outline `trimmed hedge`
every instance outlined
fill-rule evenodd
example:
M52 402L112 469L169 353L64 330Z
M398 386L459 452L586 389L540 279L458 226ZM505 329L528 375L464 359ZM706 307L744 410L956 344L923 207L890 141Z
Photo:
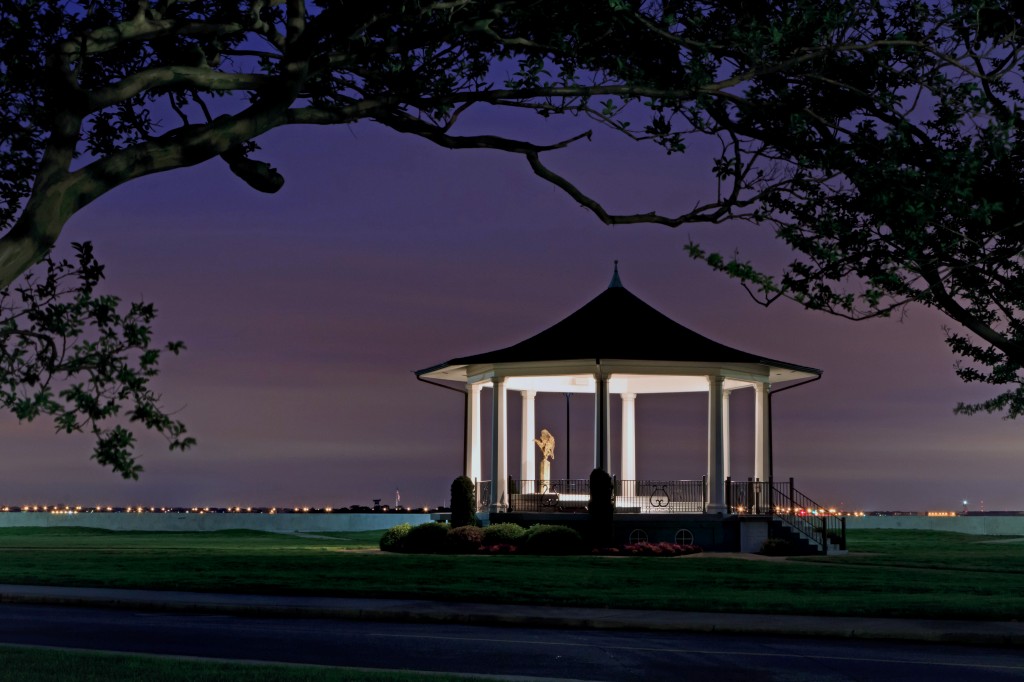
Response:
M483 545L484 533L484 529L474 526L460 526L462 527L453 528L447 533L446 542L446 550L455 554L464 554L477 553Z
M451 494L451 524L452 528L473 525L477 525L475 485L471 479L465 476L460 476L453 480L450 490Z
M521 543L527 531L522 527L513 523L502 523L491 525L483 528L483 545L490 546L504 544L516 546Z
M569 555L582 553L584 549L584 542L582 536L575 530L566 526L539 524L527 529L521 546L524 553L544 555Z
M404 523L386 530L379 541L379 546L382 551L393 552L400 552L405 538L412 528L409 523Z
M595 548L606 547L613 545L614 527L614 494L612 478L607 472L596 467L590 474L590 498L588 506L589 520L588 535L591 543Z
M449 527L446 523L434 522L414 526L406 535L403 542L401 551L409 553L436 553L442 551L446 543Z

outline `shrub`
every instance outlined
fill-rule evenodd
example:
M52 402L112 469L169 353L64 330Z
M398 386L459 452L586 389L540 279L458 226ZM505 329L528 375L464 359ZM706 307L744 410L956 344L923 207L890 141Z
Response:
M584 545L582 536L575 530L566 526L538 524L527 529L522 545L523 551L530 554L555 555L563 555L578 554L582 552Z
M465 554L477 552L482 547L484 534L483 529L470 525L466 525L448 530L446 546L449 552L457 554Z
M380 540L379 544L381 551L394 552L400 552L405 538L412 528L407 522L393 527L385 531Z
M483 544L489 546L501 544L517 545L521 543L526 532L526 529L514 523L498 523L483 528Z
M797 548L793 543L788 540L781 538L769 538L763 543L759 553L763 555L772 556L790 556L798 553Z
M412 527L403 540L401 551L412 553L440 553L444 551L450 526L444 523L434 522Z
M451 483L451 524L453 528L467 526L476 525L476 503L475 486L472 480L465 476L459 476Z
M588 508L590 518L589 531L591 544L596 547L603 547L608 546L612 543L614 510L613 484L610 475L604 470L595 468L590 475L590 497Z

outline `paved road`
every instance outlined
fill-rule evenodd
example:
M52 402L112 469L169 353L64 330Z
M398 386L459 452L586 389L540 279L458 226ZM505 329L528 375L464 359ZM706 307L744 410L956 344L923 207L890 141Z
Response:
M850 640L792 639L783 637L487 627L447 624L380 623L308 618L251 618L228 615L139 612L93 608L2 604L0 608L0 642L163 654L383 668L394 668L582 680L662 680L767 681L927 681L1024 680L1024 652L1008 649Z

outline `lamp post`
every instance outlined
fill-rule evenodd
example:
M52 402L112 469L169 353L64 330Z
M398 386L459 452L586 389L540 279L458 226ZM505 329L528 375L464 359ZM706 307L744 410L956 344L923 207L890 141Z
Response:
M571 439L570 416L570 401L572 394L568 392L564 394L566 399L566 481L571 480L570 469L571 471L570 463Z

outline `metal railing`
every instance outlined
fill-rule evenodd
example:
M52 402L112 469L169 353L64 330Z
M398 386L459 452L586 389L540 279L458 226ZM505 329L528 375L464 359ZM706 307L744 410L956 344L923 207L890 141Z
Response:
M727 505L730 513L740 514L769 515L779 519L824 551L828 549L828 542L842 550L846 550L846 529L845 518L835 515L793 487L795 481L791 478L784 483L749 480L744 482L727 481L726 491Z
M616 512L649 514L670 513L703 513L706 507L706 480L684 480L668 481L646 480L616 480L614 484ZM532 480L513 481L510 486L509 511L518 512L585 512L589 504L590 488L588 479L560 479L547 482ZM481 503L486 506L486 499L482 497Z
M476 486L477 494L477 512L485 512L489 510L491 484L491 480L486 480L482 481L478 481Z
M557 479L548 481L526 480L513 481L510 490L509 512L585 512L589 504L590 494L589 479Z
M730 513L737 514L769 515L774 513L775 499L781 495L776 495L777 487L772 483L749 479L745 482L727 479L726 490L726 504ZM781 496L788 499L792 496L786 490Z
M706 480L695 480L658 481L654 480L616 480L615 493L615 505L617 513L636 513L647 514L670 513L703 513L706 508Z

